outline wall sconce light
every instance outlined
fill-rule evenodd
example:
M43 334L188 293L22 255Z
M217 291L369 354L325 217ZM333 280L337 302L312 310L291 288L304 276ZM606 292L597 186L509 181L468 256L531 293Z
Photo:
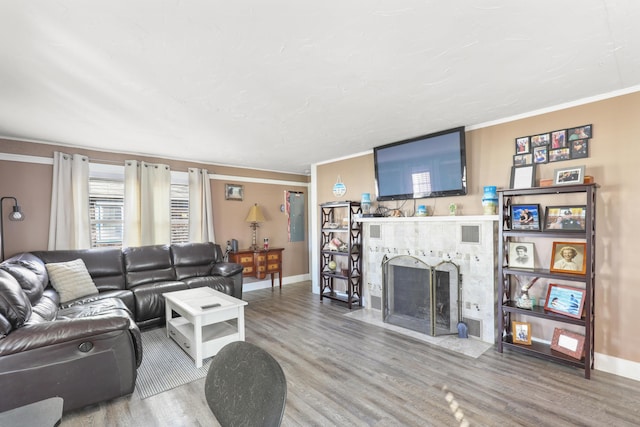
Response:
M260 209L257 204L251 207L249 213L246 218L245 222L251 223L250 227L252 230L252 244L249 250L257 250L261 249L257 245L257 228L259 227L258 223L266 221Z
M14 203L12 212L8 216L9 221L23 221L25 217L24 213L21 210L16 198L8 196L0 198L0 261L3 261L5 259L4 246L4 241L3 218L3 203L5 199L13 199Z

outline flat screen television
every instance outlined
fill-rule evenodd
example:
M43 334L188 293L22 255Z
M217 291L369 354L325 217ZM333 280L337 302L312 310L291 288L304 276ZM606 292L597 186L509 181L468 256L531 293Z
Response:
M377 200L381 201L441 197L463 195L467 194L465 139L465 133L464 126L452 129L438 132L388 144L374 148L374 158Z

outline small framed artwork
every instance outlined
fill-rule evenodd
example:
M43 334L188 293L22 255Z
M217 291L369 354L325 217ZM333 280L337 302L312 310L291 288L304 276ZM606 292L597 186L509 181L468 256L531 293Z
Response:
M568 140L571 141L581 139L588 139L592 138L592 125L591 124L587 125L583 125L578 127L568 129L567 132L568 136Z
M549 152L549 162L555 162L569 160L570 158L570 148L566 148L550 149Z
M531 324L528 322L524 322L512 321L512 325L513 343L518 344L531 345Z
M551 344L551 350L557 351L579 360L583 358L584 354L584 350L585 336L573 332L558 328L555 328Z
M584 184L584 179L585 165L568 168L563 168L555 169L554 174L554 185L567 185Z
M529 153L530 151L530 140L528 136L526 137L522 137L516 138L515 143L516 151L515 149L516 154L522 154Z
M536 147L545 145L549 145L550 141L550 137L549 133L544 133L546 134L541 134L532 136L531 139L531 143L532 147Z
M588 157L588 148L589 144L587 139L582 139L578 140L570 141L570 150L572 159L584 158Z
M545 208L544 223L544 231L554 231L558 230L567 231L586 231L586 205L581 205L579 206L549 206Z
M540 209L538 204L531 204L527 205L511 205L511 226L512 230L527 230L540 231L540 218L539 211Z
M509 251L508 266L518 268L534 268L535 264L534 244L529 242L509 242Z
M532 164L532 154L518 154L513 156L514 160L513 161L513 165L516 166L522 166Z
M585 274L586 270L585 256L586 250L586 243L576 242L553 242L552 254L550 266L550 271L554 272L574 274Z
M535 181L535 165L526 165L524 166L512 166L510 183L511 189L533 188Z
M544 146L533 147L533 162L536 164L548 163L548 146Z
M242 201L244 196L243 185L231 184L225 184L225 200L229 200Z
M551 133L551 148L554 149L563 148L567 147L566 130L559 130Z
M582 315L586 291L583 289L554 284L549 284L544 309L553 312L575 318L580 319Z

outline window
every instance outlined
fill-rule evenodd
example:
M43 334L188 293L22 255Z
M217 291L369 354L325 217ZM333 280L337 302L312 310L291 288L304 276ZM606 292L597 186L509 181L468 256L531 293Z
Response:
M89 184L90 219L91 231L91 247L121 247L123 242L124 206L124 168L120 166L110 167L103 165L96 165L101 167L91 169ZM171 196L171 243L183 243L189 241L189 197L188 184L179 176L183 173L172 173ZM111 170L106 174L101 166ZM174 184L174 176L178 177Z

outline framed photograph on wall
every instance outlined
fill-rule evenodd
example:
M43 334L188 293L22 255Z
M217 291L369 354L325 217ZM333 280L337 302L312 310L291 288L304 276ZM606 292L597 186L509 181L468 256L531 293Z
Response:
M522 137L516 138L515 143L515 150L516 154L521 154L530 153L530 140L528 136L526 137Z
M568 140L571 141L581 139L588 139L592 138L592 125L590 124L588 125L584 125L577 127L571 128L567 130Z
M536 164L548 163L548 146L544 145L545 146L534 147L533 150L533 162Z
M528 322L524 322L512 321L512 329L513 343L518 344L531 345L531 324Z
M535 264L534 244L529 242L509 242L509 251L508 266L515 268L534 268Z
M530 204L526 205L511 205L511 230L521 230L540 231L540 216L539 212L540 208L538 204Z
M532 154L518 154L513 156L513 165L516 166L522 166L532 164Z
M532 147L536 147L540 146L549 145L550 141L550 134L548 133L544 133L546 134L542 134L531 136L531 143Z
M566 130L559 130L551 133L551 143L550 145L552 149L562 148L566 148L568 142L566 136Z
M584 180L585 166L583 165L581 166L576 166L568 168L563 168L555 169L554 174L554 185L568 185L583 184Z
M575 140L570 142L570 146L571 158L574 159L584 158L588 157L588 153L589 141L588 139L581 139L579 140Z
M556 162L561 161L570 160L570 148L566 148L550 149L548 153L549 155L549 162Z
M545 210L544 221L544 231L550 231L560 230L565 231L585 231L586 227L586 205L580 205L578 206L547 206Z
M585 256L586 250L586 243L580 242L553 242L552 256L551 258L550 271L553 272L575 274L585 274L586 270Z
M584 289L554 284L549 284L544 309L553 312L575 318L580 319L582 315L586 293Z
M535 181L535 165L528 165L524 166L512 166L511 174L510 187L512 189L533 188Z
M225 184L225 200L229 200L242 201L244 196L243 185L231 184Z
M585 336L574 332L558 328L555 327L550 349L567 355L578 360L582 359L584 355L584 350Z

